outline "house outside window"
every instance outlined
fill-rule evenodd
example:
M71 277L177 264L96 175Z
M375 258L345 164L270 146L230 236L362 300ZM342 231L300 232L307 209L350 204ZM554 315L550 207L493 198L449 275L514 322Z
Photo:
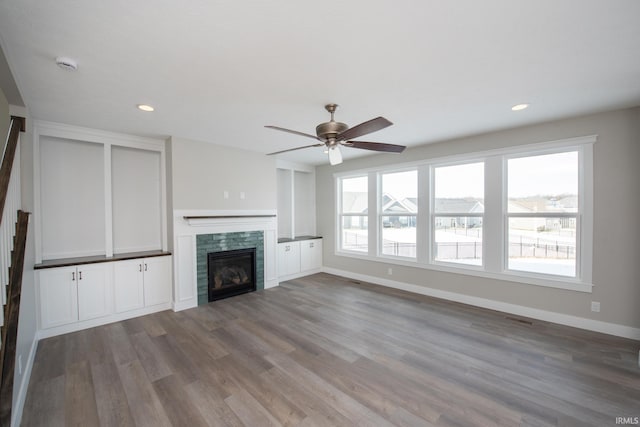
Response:
M508 269L526 272L572 277L577 277L577 246L579 230L578 224L580 215L579 192L579 151L570 151L507 159L507 179Z
M432 202L432 209L433 239L432 246L433 261L482 266L483 219L484 213L484 162L479 162L433 167L433 178L434 196Z
M418 208L417 201L417 192L418 178L417 169L404 171L384 173L380 174L380 179L382 195L380 199L379 218L381 242L380 254L384 255L411 258L416 258L416 233Z
M345 178L340 180L340 246L342 250L361 252L368 252L368 176L362 176Z

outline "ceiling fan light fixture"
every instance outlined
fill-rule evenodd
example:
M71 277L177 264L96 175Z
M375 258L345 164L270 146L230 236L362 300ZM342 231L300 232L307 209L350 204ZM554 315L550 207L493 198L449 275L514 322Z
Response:
M329 160L331 165L341 164L343 160L339 145L343 145L348 147L379 152L396 153L402 152L406 147L401 145L351 140L385 128L393 124L393 123L381 116L361 123L350 128L346 124L335 121L334 116L337 104L326 104L325 109L331 114L331 118L329 122L322 123L316 126L316 136L306 133L271 125L264 126L267 128L313 139L321 142L310 145L283 150L266 154L270 156L312 147L324 147L324 154L328 154Z
M341 152L338 145L334 145L334 146L329 147L328 152L329 161L331 165L337 165L342 163L343 161Z

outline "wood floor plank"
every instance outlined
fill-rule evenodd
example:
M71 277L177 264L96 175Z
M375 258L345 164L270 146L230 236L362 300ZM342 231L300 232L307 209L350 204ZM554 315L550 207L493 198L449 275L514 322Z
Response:
M92 378L90 370L90 364L86 361L74 363L67 368L65 386L65 424L71 426L94 425L99 425L99 420Z
M212 388L201 381L196 381L184 387L188 397L210 427L219 427L223 426L238 427L245 425L243 423L227 404L216 392L212 392Z
M143 368L137 359L127 364L118 366L120 380L121 380L126 398L136 425L137 426L153 427L158 426L170 426L172 425L157 394L148 378Z
M61 375L53 378L46 378L39 382L30 384L28 393L29 397L26 401L23 411L22 424L24 425L38 427L60 427L65 426L65 375Z
M256 425L309 426L526 426L530 427L615 425L615 416L640 416L640 370L637 363L640 342L501 313L324 274L317 274L282 283L279 287L225 299L180 312L166 311L44 340L39 342L23 412L23 426L93 425L106 426L252 426Z
M171 370L165 361L162 353L160 353L145 331L143 331L130 335L130 341L138 356L138 359L146 372L150 381L153 382L172 374Z
M208 425L197 408L187 396L182 382L179 377L171 375L153 382L153 386L172 425L177 426L204 427Z
M135 426L131 413L115 362L111 361L101 364L92 365L92 376L96 403L99 421L99 425L105 427L126 427Z

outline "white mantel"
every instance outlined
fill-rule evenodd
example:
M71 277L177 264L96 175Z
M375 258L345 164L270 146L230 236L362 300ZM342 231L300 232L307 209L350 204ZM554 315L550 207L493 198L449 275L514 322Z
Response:
M174 276L174 310L178 311L198 306L197 285L196 235L251 231L262 231L264 235L264 285L265 289L273 287L278 285L277 265L277 223L276 210L248 210L234 211L212 210L174 210L173 225L174 244L173 248Z

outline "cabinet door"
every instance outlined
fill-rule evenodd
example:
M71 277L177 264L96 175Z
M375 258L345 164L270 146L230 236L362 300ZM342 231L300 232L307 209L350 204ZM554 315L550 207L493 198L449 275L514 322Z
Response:
M142 260L143 264L144 280L144 300L145 306L149 306L171 302L171 257L167 256L149 258Z
M48 328L78 321L77 279L76 270L75 266L67 268L58 268L43 270L40 273L40 308L42 328Z
M133 260L114 262L115 313L138 309L144 307L143 274L143 259Z
M300 242L288 242L279 244L278 262L279 266L279 276L285 276L298 273L300 272Z
M322 267L322 239L314 239L312 240L304 241L300 242L301 248L300 252L301 266L301 271L313 270Z
M105 316L110 314L110 310L112 297L109 272L110 264L95 264L93 265L82 265L77 267L77 273L76 277L78 290L78 314L79 320L86 320Z

